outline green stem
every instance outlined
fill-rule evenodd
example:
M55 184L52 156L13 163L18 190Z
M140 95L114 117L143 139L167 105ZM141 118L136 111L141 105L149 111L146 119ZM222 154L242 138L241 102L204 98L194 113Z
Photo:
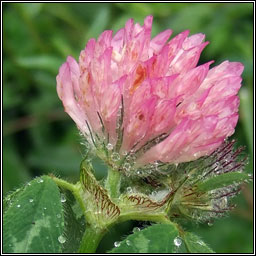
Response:
M96 250L100 242L106 231L106 229L99 229L93 228L93 227L88 225L87 227L86 225L86 229L81 242L80 247L78 252L81 253L95 253Z
M71 191L72 192L76 191L77 190L76 185L70 183L62 179L60 179L52 175L50 175L52 179L58 186Z
M111 169L109 169L105 187L109 192L111 198L118 198L120 194L120 189L121 175L119 171Z

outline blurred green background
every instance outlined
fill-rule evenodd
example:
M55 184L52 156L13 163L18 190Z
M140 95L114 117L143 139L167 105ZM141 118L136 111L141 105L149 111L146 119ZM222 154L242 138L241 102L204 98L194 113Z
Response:
M145 15L154 14L153 36L164 29L171 28L174 35L189 28L191 34L201 32L206 34L206 38L210 43L203 52L199 63L215 60L214 65L226 60L243 62L245 69L243 75L243 86L240 92L240 119L235 133L233 137L237 139L237 145L245 145L250 159L246 169L248 173L253 171L253 18L253 3L59 3L3 3L3 10L3 150L3 180L4 194L18 187L36 176L49 173L53 173L72 181L77 181L79 172L79 165L84 151L80 143L81 139L74 123L64 111L56 92L56 77L59 68L69 54L77 58L89 38L96 37L105 29L112 29L116 32L119 28L123 27L127 19L133 18L142 24ZM238 253L253 252L253 208L252 185L246 185L240 195L236 198L237 208L226 218L216 221L212 227L205 225L187 225L188 229L203 237L208 244L217 252L228 253ZM112 248L115 241L130 233L134 224L143 225L142 223L130 223L123 224L120 228L111 231L111 235L103 240L97 252L103 252L108 248ZM99 171L99 177L103 175L100 166L96 162L96 167Z

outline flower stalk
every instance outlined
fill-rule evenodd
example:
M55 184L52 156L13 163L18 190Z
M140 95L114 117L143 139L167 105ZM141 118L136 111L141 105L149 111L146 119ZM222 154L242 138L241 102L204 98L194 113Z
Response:
M80 253L95 253L98 246L100 242L107 230L107 229L103 228L105 229L94 228L93 226L87 225L86 226L85 232L84 234L81 241L79 250L77 251Z

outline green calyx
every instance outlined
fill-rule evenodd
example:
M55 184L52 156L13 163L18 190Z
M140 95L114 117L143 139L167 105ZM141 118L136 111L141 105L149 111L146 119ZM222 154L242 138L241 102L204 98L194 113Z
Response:
M119 169L109 169L107 178L103 181L96 180L91 162L88 158L82 162L80 172L80 182L74 185L54 177L53 180L60 186L71 191L78 202L84 214L86 223L86 231L82 241L91 240L92 244L97 244L111 225L128 220L134 220L149 221L163 223L177 222L183 218L191 219L198 222L210 221L214 218L222 216L233 207L228 200L232 197L239 191L241 184L250 180L249 176L242 171L246 161L239 161L240 149L234 152L232 151L233 142L230 143L225 143L210 156L201 158L192 162L175 165L160 163L154 165L155 171L148 174L139 170L137 176L128 176ZM87 248L82 242L80 252L88 252L93 249ZM94 233L95 239L90 235Z

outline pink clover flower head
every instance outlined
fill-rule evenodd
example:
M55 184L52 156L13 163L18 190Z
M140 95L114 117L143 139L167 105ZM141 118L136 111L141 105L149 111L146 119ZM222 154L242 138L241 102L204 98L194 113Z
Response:
M113 35L111 30L106 30L99 36L98 40L90 39L85 48L81 53L78 62L73 58L69 56L66 61L60 68L57 78L57 91L66 111L71 117L97 154L108 163L119 163L119 167L128 171L133 167L139 167L157 162L161 162L174 164L191 161L210 154L221 145L225 138L233 134L238 120L239 99L237 94L242 82L241 75L243 68L242 63L225 61L219 65L210 69L211 61L201 65L197 65L201 52L208 43L204 41L205 36L201 33L189 36L189 31L182 32L168 41L173 31L167 29L151 39L152 16L147 16L143 26L134 23L132 19L128 20L123 28Z

